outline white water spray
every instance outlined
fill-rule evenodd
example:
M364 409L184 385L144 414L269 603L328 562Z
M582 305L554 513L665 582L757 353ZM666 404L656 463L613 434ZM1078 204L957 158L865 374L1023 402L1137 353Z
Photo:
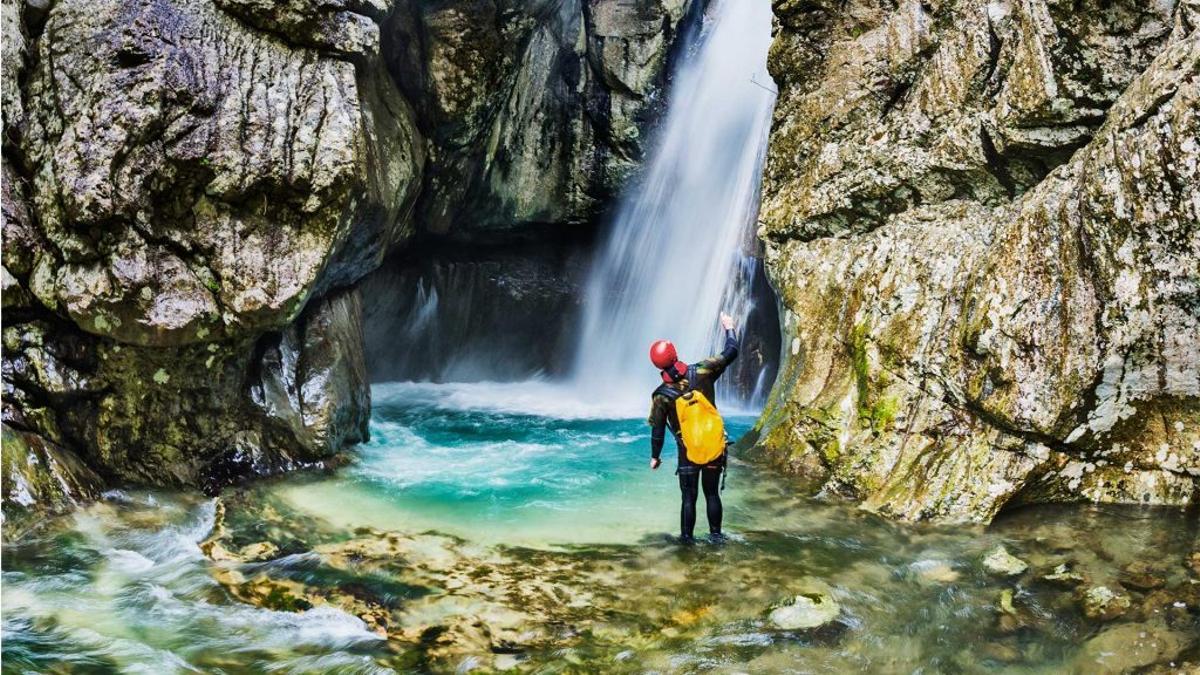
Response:
M580 342L575 367L577 376L612 397L645 399L647 385L657 380L648 359L648 345L657 338L672 339L686 362L708 356L719 344L718 312L725 310L743 327L751 307L750 288L754 265L742 248L757 219L761 175L775 94L765 66L770 41L771 11L769 0L718 0L708 10L696 50L685 56L675 76L664 124L641 181L624 196L610 236L599 253L587 285Z

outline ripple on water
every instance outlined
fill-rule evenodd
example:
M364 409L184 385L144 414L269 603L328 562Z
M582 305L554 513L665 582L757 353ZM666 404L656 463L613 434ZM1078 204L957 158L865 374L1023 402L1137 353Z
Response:
M1195 645L1200 611L1184 593L1200 579L1180 562L1199 547L1195 517L1165 509L1058 507L1015 512L986 529L899 525L839 504L798 499L787 485L747 465L735 464L726 492L728 540L681 548L663 535L676 527L678 493L674 475L645 468L644 422L639 419L550 418L527 411L446 409L464 393L408 386L380 398L373 439L356 464L331 475L298 477L225 494L220 514L213 501L187 495L126 491L4 548L4 661L40 673L54 668L130 672L445 672L465 665L552 669L566 662L581 670L630 671L850 672L1094 672L1095 658L1132 625L1170 645ZM1133 610L1110 625L1084 619L1071 590L1040 581L1040 575L1065 562L1096 583L1120 584L1125 566L1138 561L1161 563L1162 592L1185 604L1148 618L1141 613L1154 592L1129 589ZM834 632L772 630L769 609L794 598L806 576L821 579L841 608ZM1000 544L1029 564L1030 571L1013 579L990 575L981 560ZM199 544L212 534L234 561L206 559ZM277 552L270 560L235 560L242 548ZM300 613L279 607L313 607Z

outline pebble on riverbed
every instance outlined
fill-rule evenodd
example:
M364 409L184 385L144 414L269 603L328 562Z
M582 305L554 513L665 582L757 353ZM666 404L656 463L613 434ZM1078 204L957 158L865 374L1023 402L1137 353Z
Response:
M1101 621L1110 621L1123 615L1131 608L1131 600L1121 587L1114 589L1107 586L1094 586L1078 593L1078 598L1083 613L1090 619Z
M912 563L909 567L919 580L930 582L941 583L953 583L959 580L960 574L948 561L935 559L922 560Z
M1028 564L1022 560L1012 555L1002 546L998 546L985 556L982 562L984 568L990 573L1002 576L1016 576L1024 573L1028 568Z

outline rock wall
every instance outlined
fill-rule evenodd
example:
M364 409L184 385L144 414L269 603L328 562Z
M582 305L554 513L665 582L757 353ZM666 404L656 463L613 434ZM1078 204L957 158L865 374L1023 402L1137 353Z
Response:
M688 17L704 4L688 0L444 0L400 0L384 31L391 69L416 109L421 129L430 140L431 169L426 173L416 219L431 233L469 243L536 237L548 227L558 231L565 225L581 229L589 227L623 181L639 164L648 127L662 111L664 82L669 64Z
M850 495L872 510L907 519L989 520L1002 509L1032 502L1087 501L1187 504L1200 502L1200 120L1200 8L1195 2L946 0L935 2L779 0L770 67L780 89L765 180L761 235L783 319L785 361L759 428L758 450L828 492Z
M366 357L372 382L412 380L442 382L483 381L515 381L566 374L574 363L578 321L592 245L546 240L537 244L521 243L508 246L421 248L389 259L362 283L363 294L374 299L365 306Z
M64 2L5 4L4 171L4 437L19 438L46 457L43 476L20 478L24 446L5 442L5 506L55 506L89 497L109 481L215 487L247 473L263 474L329 459L348 443L364 439L368 398L360 337L358 296L348 288L406 236L403 215L415 200L425 152L412 111L384 70L378 51L381 7L351 3L330 23L314 3L293 3L291 10L314 24L275 22L266 4L204 1ZM254 27L263 21L278 26L275 34ZM86 478L61 482L64 472Z
M4 501L6 516L28 507L58 507L86 499L113 482L217 488L234 480L334 460L345 445L365 440L369 406L359 281L420 232L479 239L533 237L543 228L585 225L640 156L639 138L653 120L669 54L689 3L679 0L650 3L445 0L434 2L371 0L252 2L247 0L3 1L3 347Z

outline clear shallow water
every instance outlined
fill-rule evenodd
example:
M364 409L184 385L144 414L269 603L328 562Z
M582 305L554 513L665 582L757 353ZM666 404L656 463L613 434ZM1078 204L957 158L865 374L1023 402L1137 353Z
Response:
M368 525L382 529L413 531L438 530L478 541L532 546L589 543L633 543L648 535L678 531L678 490L674 442L667 440L661 469L649 470L648 390L643 410L633 406L600 408L576 399L578 389L535 383L527 385L451 384L389 384L374 388L371 439L358 453L361 460L332 480L287 483L275 489L292 507L346 526ZM727 482L728 522L749 525L757 515L741 506L739 497L751 482L733 466L733 478ZM750 429L755 418L734 413L727 416L728 433L735 439Z
M630 412L588 410L567 391L536 385L393 385L377 388L373 439L355 463L332 475L293 477L210 499L188 494L122 492L5 546L3 564L3 672L437 672L516 669L539 672L1111 672L1169 657L1197 659L1197 578L1185 562L1200 546L1195 515L1168 509L1065 507L1031 509L1008 515L988 529L901 526L841 504L799 500L787 485L747 464L736 465L725 495L731 542L681 548L666 538L677 523L677 487L669 469L647 470L644 420ZM1091 585L1123 583L1124 568L1138 561L1154 565L1163 582L1159 591L1126 589L1131 609L1107 625L1084 617L1074 593L1039 578L1068 559ZM771 607L804 589L806 577L825 584L843 609L834 625L819 632L777 630L766 618ZM1009 580L987 573L980 561L1000 543L1032 566L1030 571ZM1170 646L1145 659L1138 634Z

